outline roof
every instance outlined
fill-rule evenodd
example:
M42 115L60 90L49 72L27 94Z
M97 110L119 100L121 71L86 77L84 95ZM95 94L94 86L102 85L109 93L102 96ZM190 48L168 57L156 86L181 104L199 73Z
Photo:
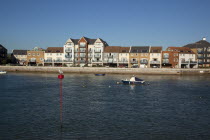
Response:
M63 53L63 47L48 47L45 51L45 53Z
M13 55L27 55L27 50L13 50Z
M0 48L3 48L7 50L4 46L0 44Z
M177 52L181 53L185 53L186 55L186 53L190 54L194 54L194 52L188 47L169 47L165 50L168 51Z
M130 53L149 53L149 46L131 46L131 50Z
M162 49L162 47L160 46L152 46L150 49L150 53L161 53Z
M93 45L96 42L97 39L90 39L90 38L84 37L84 39L87 41L88 44ZM78 45L78 43L80 39L73 39L71 38L67 40L67 43L70 39L75 45ZM99 38L105 44L105 46L108 46L107 42L100 38ZM83 38L83 37L82 37Z
M196 48L199 48L210 47L210 43L205 40L201 40L199 41L194 43L188 44L182 47Z
M104 53L119 53L120 52L120 48L122 47L119 46L108 46L104 48Z
M130 47L120 47L120 49L119 53L129 53Z

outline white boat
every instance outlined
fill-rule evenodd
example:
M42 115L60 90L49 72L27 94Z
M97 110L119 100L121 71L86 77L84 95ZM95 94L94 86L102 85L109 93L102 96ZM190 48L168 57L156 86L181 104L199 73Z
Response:
M134 76L133 75L130 79L130 80L125 79L127 80L122 80L122 83L125 84L144 84L145 82L145 81Z
M0 74L6 74L8 72L4 71L0 71Z

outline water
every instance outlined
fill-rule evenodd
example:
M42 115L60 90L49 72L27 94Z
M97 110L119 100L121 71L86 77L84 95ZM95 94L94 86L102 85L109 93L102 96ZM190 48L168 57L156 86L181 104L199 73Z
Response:
M95 76L92 74L66 74L63 83L63 128L60 132L59 89L59 81L56 74L50 74L46 73L42 74L22 73L9 73L6 75L0 75L0 140L11 140L17 139L24 140L35 140L39 139L50 140L65 140L74 139L79 140L88 139L93 140L98 139L113 140L117 139L134 140L142 139L146 140L155 139L153 140L164 139L171 140L175 139L204 140L210 139L210 82L210 76L177 76L169 75L165 76L151 75L140 75L138 76L150 83L150 85L140 86L118 85L115 83L123 78L128 78L132 75L113 75L109 74L105 76Z

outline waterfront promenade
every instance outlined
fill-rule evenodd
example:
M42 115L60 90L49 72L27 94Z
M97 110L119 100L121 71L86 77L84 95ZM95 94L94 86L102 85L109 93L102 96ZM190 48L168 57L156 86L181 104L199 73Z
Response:
M0 66L0 70L2 70L10 72L53 72L58 72L59 69L66 73L93 73L120 74L167 74L174 74L178 75L183 74L210 74L210 69L183 69L165 68L120 68L102 67L47 67L29 66Z

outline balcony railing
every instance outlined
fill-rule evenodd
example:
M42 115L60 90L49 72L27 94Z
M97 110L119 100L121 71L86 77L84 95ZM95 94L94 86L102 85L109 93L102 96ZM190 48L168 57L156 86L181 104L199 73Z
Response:
M72 52L72 49L65 49L66 52Z
M92 60L92 62L102 62L102 60Z
M80 55L81 59L82 58L86 57L86 55Z
M199 53L204 53L204 51L202 50L197 50L197 53L201 54Z
M125 61L118 61L118 63L128 63L128 60L123 60Z
M102 56L100 55L94 55L95 58L100 58Z
M76 58L77 58L80 56L78 55L73 56Z
M148 60L140 60L140 63L143 64L148 64Z
M107 58L113 58L113 55L107 55Z
M93 55L88 54L88 57L91 58L92 58Z
M71 59L68 60L68 59L62 61L65 62L73 62L73 60Z
M150 64L160 64L160 61L150 61Z
M169 55L163 55L164 60L165 59L169 58Z
M130 63L135 64L139 63L138 62L137 60L135 61L130 61Z
M66 58L71 58L73 56L71 55L65 55Z
M52 63L50 62L52 62L51 58L50 60L44 60L44 62Z
M182 64L196 64L198 62L196 61L181 61Z
M80 52L86 52L86 50L82 49L81 48Z
M101 53L101 50L94 50L95 53Z
M205 58L202 56L198 56L199 59Z
M54 60L54 62L62 62L62 60Z
M164 61L161 63L165 64L169 64L169 61Z

